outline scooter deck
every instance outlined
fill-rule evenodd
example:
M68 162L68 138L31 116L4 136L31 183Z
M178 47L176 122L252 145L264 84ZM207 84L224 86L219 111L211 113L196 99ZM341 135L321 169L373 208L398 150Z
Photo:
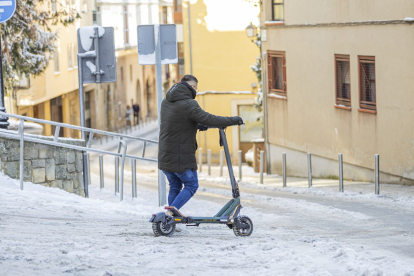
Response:
M232 224L231 220L236 217L240 211L242 207L240 204L240 197L232 199L215 215L212 217L188 217L183 215L176 207L172 206L167 206L163 208L170 210L173 214L174 222L177 223L189 224L192 223L198 224L203 223L211 223Z

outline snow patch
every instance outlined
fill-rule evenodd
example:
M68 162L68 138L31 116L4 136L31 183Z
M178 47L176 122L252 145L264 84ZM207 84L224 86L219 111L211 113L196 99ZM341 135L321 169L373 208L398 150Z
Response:
M82 27L79 29L79 33L81 45L84 50L84 51L88 52L91 48L93 43L93 37L95 32L95 28L98 28L98 33L99 37L101 37L105 34L105 30L103 27L99 26L85 26L87 27Z
M269 93L267 96L271 98L274 98L285 99L288 97L284 96L281 96L273 93Z
M91 62L92 61L87 61L86 63L87 67L91 70L92 73L95 73L96 71L96 65Z

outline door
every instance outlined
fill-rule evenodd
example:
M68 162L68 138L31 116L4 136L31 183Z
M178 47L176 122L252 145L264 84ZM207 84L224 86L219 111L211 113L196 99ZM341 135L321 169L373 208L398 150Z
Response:
M252 141L263 138L263 132L262 113L258 112L254 105L238 105L238 116L242 118L245 124L240 126L239 133L239 149L242 150L242 159L244 163L246 158L244 156L247 151L253 147Z
M63 123L63 114L62 97L60 96L56 98L50 100L50 107L51 117L51 121ZM59 137L63 137L63 128L60 128L59 133ZM55 134L56 126L52 126L52 135L54 135Z

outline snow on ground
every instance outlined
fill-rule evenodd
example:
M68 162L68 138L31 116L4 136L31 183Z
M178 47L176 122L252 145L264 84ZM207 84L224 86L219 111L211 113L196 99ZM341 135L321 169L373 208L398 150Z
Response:
M243 214L252 217L255 229L252 236L247 238L236 237L226 226L211 226L189 227L169 238L154 238L149 220L150 214L163 210L157 204L156 186L151 189L139 187L139 198L133 200L127 197L121 204L110 190L100 190L90 185L90 193L93 198L87 199L57 189L26 183L23 191L19 190L18 182L0 174L0 275L210 275L215 273L241 275L414 275L414 265L413 258L395 250L389 250L368 242L370 233L354 231L361 225L375 225L376 219L358 212L350 212L298 199L281 198L268 195L245 193ZM183 208L183 212L196 215L215 214L228 199L227 193L216 187L201 188L197 196ZM322 227L327 225L333 229L344 220L349 224L347 231L337 234ZM314 221L313 214L320 214L317 218L324 221ZM348 234L349 239L341 239Z

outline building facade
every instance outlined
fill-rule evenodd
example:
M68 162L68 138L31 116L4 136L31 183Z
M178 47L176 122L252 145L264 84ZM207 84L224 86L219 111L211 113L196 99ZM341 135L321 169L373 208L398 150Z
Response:
M96 125L97 128L105 128L116 131L117 127L125 125L125 113L126 107L137 103L140 108L140 121L157 117L157 99L155 65L147 65L143 66L138 64L138 58L137 47L138 43L137 34L137 26L145 24L165 24L172 23L172 1L160 1L156 0L140 1L137 0L124 2L120 1L96 0L96 24L103 26L110 26L114 27L115 35L115 44L117 60L117 82L113 84L103 84L99 86L99 94L106 95L97 100L96 105L107 107L104 109L100 110L101 118L107 117L100 125ZM170 65L163 65L162 76L164 92L174 83L174 75L170 75Z
M59 2L45 4L42 8L54 11L64 9L77 9L82 19L76 20L74 24L64 27L62 25L52 26L54 30L59 30L59 38L57 50L54 59L50 63L44 73L37 77L29 76L21 83L20 87L15 88L11 96L6 99L7 107L8 112L49 120L77 125L80 125L79 114L78 78L77 49L77 29L82 26L92 25L93 0L77 0L73 1ZM61 129L60 136L73 137L78 137L79 132L66 129ZM44 135L51 135L55 129L49 125L44 125ZM85 86L85 91L94 91L94 85L89 85Z
M177 26L177 34L179 63L174 68L178 81L184 74L193 74L199 81L198 87L200 91L196 99L202 108L210 113L223 116L236 116L248 113L250 116L253 111L255 117L259 117L260 113L255 110L241 109L237 105L253 107L254 100L258 91L259 85L257 78L249 67L255 63L256 57L260 55L258 48L246 35L245 28L252 22L258 23L259 7L255 7L250 3L237 0L219 1L188 1L174 0L174 21ZM207 159L207 149L211 149L212 155L212 162L219 162L220 147L218 141L218 132L212 130L198 134L198 145L203 148L204 161ZM235 127L227 131L227 137L233 158L237 158L237 152L240 148L245 152L252 147L252 142L241 142L239 128ZM259 131L251 129L250 133ZM261 136L261 127L258 128Z
M355 0L335 1L261 0L262 55L265 102L265 121L268 169L272 173L282 173L282 151L287 153L287 175L307 176L307 153L313 153L313 175L317 177L338 177L338 154L342 152L344 161L344 177L349 180L374 181L374 154L380 154L381 181L392 183L414 183L414 152L413 148L414 124L411 103L414 99L412 91L414 80L411 76L411 66L414 60L413 18L414 3L408 0L384 1L363 1Z
M85 126L93 128L112 131L118 131L126 125L125 115L126 107L137 103L140 107L140 121L157 117L156 88L155 66L142 66L138 64L137 45L137 24L163 24L172 23L172 0L168 1L151 0L147 1L127 1L129 2L98 0L74 0L43 7L47 9L58 9L65 5L79 11L82 18L66 28L60 25L55 27L59 32L58 48L54 59L43 74L37 77L29 77L17 90L14 97L6 99L8 112L77 125L80 125L79 92L77 54L77 29L84 26L96 25L114 28L115 43L117 64L117 81L113 83L101 84L89 84L84 86L85 96ZM170 65L164 65L162 78L164 90L169 88L174 82L175 75L170 69ZM59 136L72 137L80 137L80 132L63 128ZM45 125L44 135L51 135L54 131L53 127Z

